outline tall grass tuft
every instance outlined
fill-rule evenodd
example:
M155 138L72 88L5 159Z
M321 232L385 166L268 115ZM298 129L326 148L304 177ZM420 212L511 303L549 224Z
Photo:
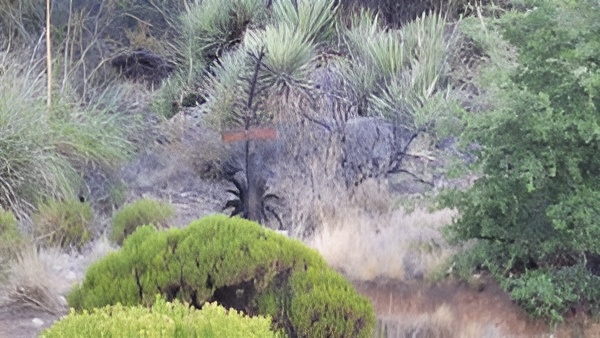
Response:
M39 199L53 198L60 199L72 197L81 182L78 172L84 165L95 164L112 166L125 159L130 153L131 145L126 136L126 131L135 125L117 113L121 98L118 94L118 90L108 88L100 95L86 102L69 96L56 97L51 107L46 106L46 81L43 68L35 61L20 62L14 57L8 56L7 69L0 74L0 206L11 210L19 216L24 216L35 209L35 204ZM68 77L66 81L78 81Z

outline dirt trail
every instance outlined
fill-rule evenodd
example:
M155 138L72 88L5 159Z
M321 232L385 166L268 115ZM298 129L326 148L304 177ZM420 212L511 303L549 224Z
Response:
M38 336L42 330L51 326L54 322L61 317L58 315L54 315L36 308L29 307L16 303L12 303L4 306L0 306L0 338L33 338Z
M489 280L484 281L478 289L464 282L446 281L435 284L424 282L401 282L400 281L355 282L355 287L372 301L380 322L380 327L385 326L388 338L403 337L562 337L600 337L600 325L587 323L580 319L574 320L552 332L550 326L539 320L533 320L509 298L497 284Z

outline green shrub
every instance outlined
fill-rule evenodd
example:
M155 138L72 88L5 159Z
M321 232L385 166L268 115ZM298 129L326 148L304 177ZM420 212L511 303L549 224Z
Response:
M83 203L77 200L60 201L52 200L39 206L38 210L33 216L35 237L40 238L44 243L65 247L73 245L79 247L86 243L90 237L90 231L93 219L93 212L91 206L87 201Z
M17 220L12 212L0 209L0 263L4 263L4 260L14 258L14 256L17 252L19 247L24 243L24 239L18 228Z
M505 281L513 299L517 300L525 310L537 316L549 319L556 322L562 321L565 309L585 308L592 311L597 311L600 298L600 278L589 272L584 265L566 267L555 271L547 269L530 270L518 279Z
M174 338L201 337L205 338L214 337L240 337L273 338L281 336L270 330L271 322L269 318L257 316L251 318L234 310L228 310L214 303L207 303L203 305L201 310L197 310L184 303L177 301L170 303L158 295L151 309L143 306L125 307L120 304L105 307L88 312L78 313L74 311L48 329L41 333L42 338L78 337L82 338L109 337L153 337Z
M165 226L168 221L174 214L174 209L172 205L154 200L150 199L141 199L124 207L113 216L113 224L112 237L115 242L122 244L125 238L135 231L139 226L148 225Z
M488 109L476 114L465 114L465 132L462 136L464 144L478 145L468 151L477 159L471 168L481 173L480 177L468 191L450 191L444 198L444 206L457 209L459 216L447 230L450 239L460 243L477 242L471 266L488 270L521 305L532 314L556 323L575 309L588 314L597 315L599 278L600 247L597 240L600 236L598 219L600 207L600 159L597 154L600 143L600 57L596 51L600 45L600 23L594 19L600 15L600 3L593 1L536 1L527 1L531 8L527 13L510 12L498 19L485 22L486 34L495 35L509 43L516 49L513 66L495 62L494 52L485 72L484 91Z
M153 301L154 293L158 291L168 299L180 299L197 307L206 302L217 302L226 307L236 309L252 315L259 314L272 316L277 327L285 329L289 334L301 337L370 337L374 326L374 311L367 299L359 295L346 280L329 268L320 255L300 242L275 233L247 220L218 215L208 217L192 223L184 229L171 229L160 232L149 226L139 228L125 240L123 248L90 266L82 284L69 295L69 304L76 309L90 309L118 303L126 305L147 304Z

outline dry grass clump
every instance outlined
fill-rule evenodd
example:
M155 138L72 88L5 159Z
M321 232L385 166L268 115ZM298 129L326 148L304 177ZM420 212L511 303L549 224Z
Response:
M480 323L475 322L465 326L458 324L451 308L444 303L434 311L411 315L410 314L387 316L380 316L376 330L375 337L380 338L410 337L419 338L449 338L453 337L460 338L485 338L501 337L500 332L491 327L482 327Z
M78 200L70 200L66 201L49 201L39 206L37 212L33 215L34 227L34 236L43 242L52 245L57 245L61 247L66 247L73 246L80 247L88 241L91 235L91 230L93 219L93 211L89 202L81 202Z
M12 303L17 303L31 306L48 312L54 314L59 314L66 311L66 302L60 295L66 293L68 285L60 278L57 271L54 267L60 265L64 256L60 254L59 250L55 248L40 249L30 246L22 251L18 256L11 264L7 279L0 287L0 304L6 305Z
M184 161L186 166L193 168L196 173L202 178L209 179L218 179L223 178L222 163L228 156L230 147L222 140L221 135L203 124L189 125L193 120L185 112L181 112L164 123L164 128L170 139L170 143L165 149L165 151L176 154L178 159Z
M18 223L13 213L0 208L0 270L5 262L12 259L24 243L24 238L18 227Z
M442 210L431 213L423 209L417 209L410 214L402 210L395 210L389 213L371 214L356 209L344 208L337 212L336 217L324 221L322 228L313 238L309 240L309 244L320 252L330 265L341 271L348 277L355 280L371 281L380 278L387 278L401 280L419 279L427 276L433 268L445 261L455 251L445 243L439 231L441 227L450 223L455 212L451 210Z

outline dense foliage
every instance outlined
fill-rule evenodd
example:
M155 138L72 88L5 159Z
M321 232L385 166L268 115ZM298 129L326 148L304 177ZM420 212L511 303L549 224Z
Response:
M178 301L169 302L158 296L151 308L140 306L125 307L119 304L96 309L90 312L77 313L73 311L67 316L42 333L40 337L47 338L77 337L84 338L107 337L159 337L176 338L199 337L208 338L229 337L233 338L238 337L274 338L281 336L270 330L271 322L269 318L258 316L250 318L234 310L227 310L215 303L206 303L201 310L197 310L184 303Z
M92 265L88 270L82 285L74 290L69 297L69 304L77 309L89 309L119 303L127 306L152 303L157 291L169 300L179 299L199 308L206 302L217 302L226 307L243 311L248 314L270 315L278 327L285 329L287 333L301 337L369 337L372 333L374 322L374 313L369 301L358 294L346 280L331 269L317 253L299 242L265 229L253 222L219 215L208 217L192 223L184 229L171 229L160 232L149 226L141 227L125 240L123 248Z
M469 191L453 193L446 197L446 206L459 208L460 216L448 230L450 237L459 242L477 240L469 256L471 268L479 266L489 270L515 298L531 313L558 321L571 310L582 310L598 314L600 297L600 160L597 156L600 146L600 24L600 4L596 1L560 1L530 1L531 8L525 12L507 14L487 27L498 28L504 38L518 50L518 64L515 68L491 69L492 81L486 89L493 99L493 109L467 117L467 128L464 136L467 143L477 145L478 165L483 174Z

